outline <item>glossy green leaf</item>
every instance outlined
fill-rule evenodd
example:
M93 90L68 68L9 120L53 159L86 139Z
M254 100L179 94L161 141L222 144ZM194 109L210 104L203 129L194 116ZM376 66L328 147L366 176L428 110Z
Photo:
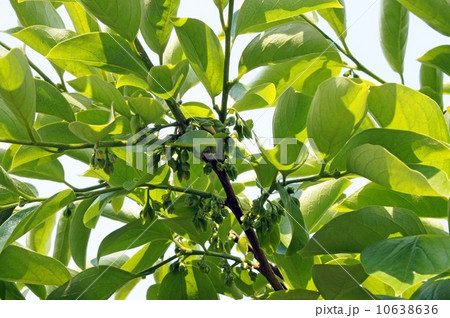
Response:
M442 140L448 142L450 139L448 130L440 108L431 98L405 86L397 84L386 84L381 86L371 88L368 100L369 110L379 125L384 128L407 130L430 136L438 140Z
M439 69L443 72L450 76L450 45L443 45L433 49L429 51L419 58L419 61L425 64L433 66Z
M14 232L15 228L24 220L29 216L35 211L36 207L31 207L20 210L13 214L4 221L0 226L0 251L4 250L7 245L9 245L8 241L11 236ZM4 211L1 212L4 213Z
M65 190L54 195L45 201L31 213L27 213L25 217L18 220L12 223L6 223L2 225L8 231L8 235L2 237L4 244L0 250L13 242L51 217L62 208L75 200L75 195L73 191L69 189L70 190Z
M109 122L105 124L96 125L92 125L79 121L75 121L70 123L68 127L73 134L79 138L88 142L96 143L104 138L116 128L116 122L115 118L111 118Z
M371 206L386 206L402 208L412 210L418 217L435 218L445 218L447 215L447 199L439 197L435 197L406 194L394 191L374 183L369 183L369 184L360 189L348 197L339 205L335 209L339 211L346 212L352 211Z
M381 44L384 54L392 69L396 72L403 76L404 67L403 67L409 27L409 13L407 9L396 0L383 0L381 4L381 14L380 27Z
M136 277L136 276L128 272L113 267L101 266L88 269L80 273L63 285L53 291L46 299L51 300L105 300L110 298L114 292L126 283Z
M297 140L292 138L287 138L280 140L276 140L276 146L272 149L265 149L262 145L258 138L256 140L259 148L261 152L264 159L285 175L287 175L291 172L299 168L307 158L308 152L306 148L304 148L302 143L297 142Z
M361 265L334 265L322 264L313 266L313 277L314 283L324 299L329 300L371 300L375 298L360 284L368 277Z
M84 8L81 4L76 2L72 3L66 2L64 6L72 22L77 33L81 34L93 32L99 32L100 28L95 18L90 15Z
M75 115L74 117L73 111L68 102L64 97L55 87L48 83L42 80L37 79L35 80L36 92L36 112L52 115L56 116L70 122L75 120Z
M127 194L127 190L118 190L120 191L111 192L102 194L97 197L92 204L86 211L84 214L83 219L85 226L91 229L94 229L100 217L102 212L108 203L110 203L113 199Z
M148 243L129 259L125 263L121 268L122 269L132 273L136 274L149 268L165 253L172 241L156 240Z
M328 8L340 8L341 6L338 0L269 0L262 2L255 2L251 0L246 0L242 5L237 20L236 31L236 35L245 33L261 31L265 29L265 25L271 22L282 20L291 17L297 16L304 13L316 10Z
M182 211L184 215L165 219L160 221L164 224L172 231L190 240L199 244L204 244L209 238L211 234L212 229L210 225L208 224L205 231L202 231L197 228L193 222L193 213L191 213L187 211Z
M448 18L450 14L450 4L445 0L397 0L410 11L426 22L426 23L437 31L445 35L450 36L450 22Z
M436 278L431 279L426 282L412 295L411 300L450 300L450 276L442 276L440 275Z
M152 98L146 97L137 97L133 98L128 99L130 106L133 110L136 113L143 119L145 124L154 123L161 119L164 116L165 112L164 108L160 101Z
M384 148L380 146L366 144L355 148L350 152L347 158L347 167L349 172L355 173L383 186L398 192L416 195L435 196L449 195L449 189L443 191L447 193L440 193L432 187L426 177L417 171L411 169Z
M397 294L400 294L412 286L422 281L449 270L450 266L450 236L446 235L420 235L408 237L388 239L369 246L361 254L361 262L366 272L372 275L393 287Z
M346 161L351 150L359 146L366 144L377 145L381 146L397 157L404 163L408 165L419 164L429 165L450 173L450 146L445 143L424 135L410 131L389 129L368 129L356 135L343 147L330 164L330 170L338 169L340 171L347 170Z
M10 2L17 15L18 18L21 24L26 27L33 25L43 25L55 28L59 28L64 29L64 23L62 19L58 14L55 8L48 2L35 1L29 2L22 2L18 0L10 0Z
M29 136L26 131L24 124L17 120L14 114L6 105L4 101L0 98L0 129L2 132L2 138L8 138L20 140L28 140Z
M33 124L36 108L36 95L34 79L28 64L27 59L20 49L13 49L7 54L0 57L0 95L8 108L27 129L30 133Z
M333 78L321 84L318 89L312 101L307 121L308 136L313 139L324 159L331 159L340 149L354 133L361 123L365 116L367 111L366 101L369 92L368 87L364 84L357 84L351 80L346 78Z
M277 91L276 86L272 83L262 83L264 84L257 85L247 91L244 96L233 105L233 108L239 111L244 111L262 108L268 107L272 105L276 100L277 95Z
M278 291L270 293L267 299L265 300L317 300L320 294L318 292L304 289L291 289L293 290Z
M290 89L282 95L278 101L273 118L272 125L272 129L274 138L295 138L302 143L306 140L306 130L307 114L308 114L311 102L311 97L296 92L292 89Z
M196 130L185 133L172 144L178 146L183 147L193 147L202 145L206 145L210 146L210 144L215 142L213 136L208 132L204 130ZM212 141L207 141L210 139Z
M345 5L344 0L338 0L343 7L344 8L330 8L318 10L319 15L327 21L338 37L342 40L346 39L347 33L346 18Z
M175 65L166 65L156 66L151 69L149 73L149 86L151 91L157 96L163 99L177 98L177 96L185 80L189 70L189 64L187 60L184 60Z
M53 253L53 258L58 260L66 266L69 264L71 254L70 253L70 228L72 219L71 215L67 216L63 212L60 216L58 221L56 234ZM71 210L70 213L74 213Z
M86 260L87 248L91 230L84 225L83 221L83 217L86 211L94 201L94 198L81 201L75 210L72 219L72 221L69 232L69 240L70 252L74 261L79 268L84 269L86 268Z
M308 23L303 21L296 21L291 23L281 25L264 32L251 41L242 54L239 64L239 76L243 75L249 71L260 66L285 62L305 55L317 53L320 54L327 52L330 54L336 54L336 59L339 59L336 49L332 47L327 39L315 28Z
M196 102L189 102L181 104L180 107L181 110L186 117L208 117L215 118L215 116L213 112L210 107L202 103Z
M31 251L15 245L11 245L4 250L0 255L0 279L7 281L43 285L59 285L64 283L69 280L71 276L67 268L58 261L54 259Z
M420 82L421 86L420 90L423 94L427 95L436 101L437 104L443 107L443 72L437 68L426 64L422 64L420 70Z
M126 74L133 73L146 79L147 75L147 71L140 59L139 55L131 48L130 44L120 37L112 34L95 32L77 36L64 41L58 44L47 54L47 58L58 65L64 65L69 62L80 62L89 66L94 66L104 70L121 74Z
M332 52L326 52L322 54L315 53L302 56L291 61L263 67L261 71L251 84L251 88L259 85L273 83L276 88L276 97L280 97L287 89L291 87L297 92L313 97L315 94L320 84L334 76L339 76L342 68L342 63L340 57ZM265 105L267 108L269 105Z
M144 0L143 11L143 16L141 24L141 29L142 35L145 41L150 48L161 57L164 52L173 28L171 20L172 18L176 17L177 12L180 4L180 0Z
M405 236L424 234L426 233L425 229L416 215L409 210L398 208L369 207L353 212L345 213L333 219L322 227L313 237L302 252L306 256L325 254L352 253L360 253L363 249L372 244L385 239L394 234Z
M178 38L185 53L193 69L198 77L205 87L211 97L217 96L222 91L223 85L224 55L222 47L217 37L212 29L203 22L199 20L187 18L179 18L173 21Z
M311 278L312 269L314 262L313 258L306 258L296 253L297 254L289 255L275 254L272 256L283 277L284 282L290 289L294 289L307 288L309 282Z
M99 247L97 257L100 258L105 255L120 251L138 247L152 241L162 240L166 241L172 238L170 230L167 227L162 221L157 221L146 224L142 224L141 220L136 220L112 232L103 239Z
M138 277L138 278L132 280L128 282L117 290L117 291L114 298L116 300L125 300L136 286L140 281L141 283L142 278Z
M344 178L336 180L329 180L309 187L303 191L300 197L300 208L304 217L305 223L308 230L313 230L324 216L325 212L340 198L343 192L353 183L347 179Z
M45 55L58 43L68 39L76 35L73 31L65 29L54 28L42 25L33 25L17 31L11 34L39 53Z
M81 0L84 6L96 17L102 22L120 35L128 40L133 41L138 33L141 20L141 0L130 0L126 1L120 0Z
M22 196L24 195L33 197L35 195L34 194L30 188L25 184L15 179L11 178L1 165L0 168L0 185L2 186L11 192L19 195Z
M159 289L158 296L159 301L160 300L218 300L218 296L211 281L208 276L195 267L187 266L186 268L186 272L177 271L168 273L164 278Z
M298 251L305 247L305 246L309 240L309 236L307 231L303 217L298 204L296 201L297 199L290 196L285 188L280 185L279 184L278 189L285 213L287 214L291 227L292 237L285 255L292 255Z
M113 105L115 111L127 117L130 117L130 111L128 106L120 92L111 84L107 82L96 76L87 76L85 77L80 77L69 82L72 87L79 92L95 100L100 102L110 109Z
M28 233L26 241L28 248L38 253L43 255L47 255L50 250L51 244L51 238L52 234L56 221L56 215L52 215L43 222L34 228Z

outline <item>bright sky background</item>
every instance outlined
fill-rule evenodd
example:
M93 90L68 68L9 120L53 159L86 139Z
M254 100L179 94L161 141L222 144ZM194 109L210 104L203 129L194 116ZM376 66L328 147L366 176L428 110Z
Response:
M399 76L391 70L383 55L379 41L379 22L380 0L346 0L348 33L346 41L354 56L369 69L382 78L389 82L399 82ZM448 44L448 38L436 32L419 19L411 14L409 36L407 52L405 62L405 84L416 89L420 87L419 80L420 63L416 60L430 49L443 44ZM198 18L204 21L218 33L221 28L217 9L214 4L213 0L182 0L178 16ZM272 124L273 108L242 113L243 117L257 119L254 130L259 137L270 137ZM81 177L85 170L85 166L72 159L63 158L62 161L66 169L66 179L76 186L81 187L97 184L95 180ZM102 218L97 227L91 234L91 239L88 251L88 258L94 258L101 240L110 232L123 224ZM8 0L0 0L0 30L5 30L17 26L18 24L15 14ZM237 74L237 67L240 56L247 43L255 36L253 35L238 36L233 49L231 63L232 67L230 76L234 78ZM52 182L39 181L28 179L37 186L41 197L47 197L66 188L67 186ZM30 59L42 68L56 82L60 81L50 64L41 56L28 48L27 53ZM210 99L203 88L199 85L186 94L183 98L183 102L192 101L202 101L208 104ZM142 299L152 280L147 279L138 285L128 299ZM0 40L12 47L21 46L21 42L4 33L0 33ZM323 22L319 25L329 35L336 38L333 31ZM63 17L67 27L71 29L71 24L67 17L64 13ZM235 8L239 8L243 0L236 0ZM152 61L157 62L157 56L151 53ZM450 100L447 95L445 101L448 107ZM359 72L360 76L366 78L365 74ZM252 191L249 195L259 193ZM60 8L58 12L65 12Z

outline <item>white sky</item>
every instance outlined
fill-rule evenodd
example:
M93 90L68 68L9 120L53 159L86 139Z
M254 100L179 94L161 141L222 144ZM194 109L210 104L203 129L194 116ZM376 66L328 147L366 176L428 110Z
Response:
M383 55L379 42L379 20L380 0L346 0L348 33L346 41L353 54L357 58L369 69L387 81L400 83L398 75L391 70ZM411 14L408 46L405 61L405 83L412 88L419 88L419 72L420 64L417 59L432 48L444 44L448 44L448 38L436 32L423 22ZM213 0L182 0L178 16L183 17L191 17L203 20L218 33L221 28L217 9L214 5ZM261 137L270 137L272 124L273 109L264 109L242 113L245 118L259 118L255 123L255 133ZM95 180L79 177L84 171L86 167L73 160L63 159L66 170L66 179L76 186L81 187L97 184ZM102 238L121 224L103 218L91 235L91 240L88 251L88 256L95 257L98 246ZM0 0L0 30L5 30L17 26L18 22L8 0ZM245 46L255 35L238 36L233 49L231 63L232 67L230 78L236 77L238 61ZM67 186L51 182L29 180L38 187L41 197L46 197L66 188ZM50 64L42 57L30 49L26 49L30 59L38 65L58 83L59 79ZM199 85L184 96L183 102L192 101L203 101L208 105L210 99L203 88ZM128 299L142 299L151 281L147 278L132 293ZM21 42L4 33L0 33L0 40L10 46L21 46ZM329 35L336 38L332 30L324 22L319 25ZM235 8L239 8L243 0L236 0ZM67 27L72 26L65 15L64 20ZM150 54L155 63L157 59L155 54ZM446 95L445 104L449 105L449 99ZM364 73L359 72L361 77L366 77Z

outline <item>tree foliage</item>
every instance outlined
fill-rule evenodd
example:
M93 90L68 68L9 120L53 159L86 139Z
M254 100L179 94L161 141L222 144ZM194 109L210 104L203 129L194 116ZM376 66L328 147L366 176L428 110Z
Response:
M442 45L417 58L422 64L419 91L404 85L403 71L411 12L440 33L450 36L450 4L442 0L382 0L380 27L382 49L392 70L400 75L401 83L388 83L363 65L351 52L345 41L347 32L344 0L245 0L239 9L232 0L215 0L223 30L219 35L203 21L177 15L181 0L9 0L21 25L7 32L47 59L61 78L57 84L31 61L24 50L1 43L0 56L0 141L9 147L0 150L0 299L23 299L28 291L44 299L124 299L143 278L150 277L146 299L216 299L220 297L267 299L384 299L391 296L418 299L449 299L450 237L439 221L448 220L450 209L450 117L442 99L449 86L443 84L444 74L450 75L450 46ZM254 133L247 111L275 106L273 121L274 148L267 149ZM65 156L75 159L86 168L85 177L99 180L87 189L71 186L60 159ZM102 217L116 221L117 229L104 237L93 260L86 255L90 234ZM37 188L21 177L53 181L66 185L68 189L42 199ZM244 34L254 34L235 66L230 58L235 39ZM183 102L183 96L194 86L202 85L210 98ZM325 19L340 41L336 42L318 27L318 19ZM254 139L260 151L249 152L243 144L246 139ZM247 187L259 188L261 195L249 200ZM69 29L60 15L66 10L74 29ZM141 206L141 213L129 209L130 201ZM242 79L248 73L254 77L250 84ZM230 78L230 70L236 71L237 79Z

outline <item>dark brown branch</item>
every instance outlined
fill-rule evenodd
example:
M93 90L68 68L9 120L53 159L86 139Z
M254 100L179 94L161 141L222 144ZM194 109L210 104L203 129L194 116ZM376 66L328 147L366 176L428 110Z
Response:
M264 252L261 248L257 237L253 229L248 229L244 231L248 240L250 243L255 257L260 263L259 269L261 273L268 281L275 290L284 290L285 288L277 278ZM217 175L223 187L227 197L226 204L231 210L240 224L242 224L243 213L233 189L230 181L225 171L218 169L217 165L217 161L209 161L212 165L213 169Z

